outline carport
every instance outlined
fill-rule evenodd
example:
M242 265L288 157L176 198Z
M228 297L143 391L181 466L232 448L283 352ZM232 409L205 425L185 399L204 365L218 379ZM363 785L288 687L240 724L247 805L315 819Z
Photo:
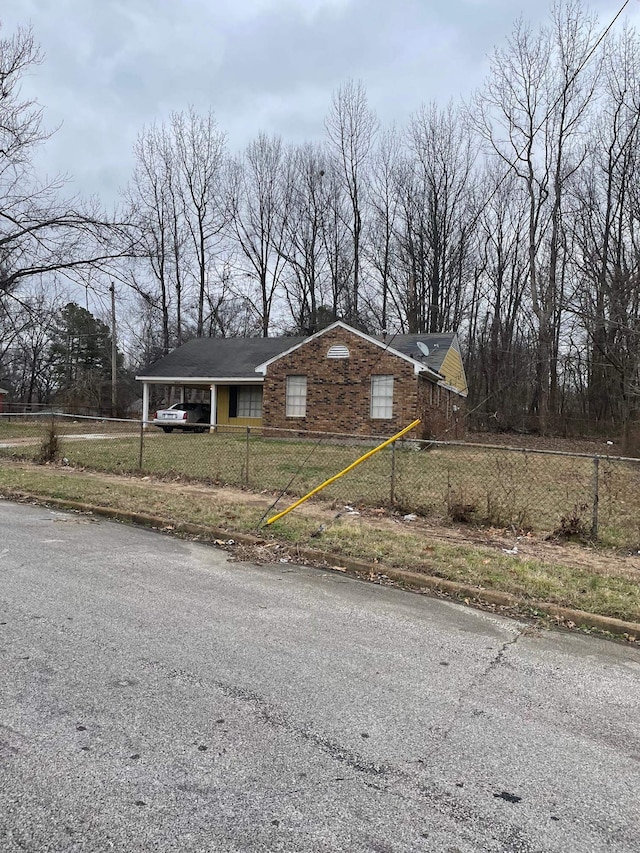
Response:
M151 415L150 408L151 390L153 386L170 387L173 392L177 392L177 401L174 393L169 393L166 403L167 406L174 402L183 403L188 400L190 391L197 391L201 393L204 403L209 396L211 409L211 426L215 426L217 419L216 415L217 403L217 385L209 379L205 379L201 382L185 382L185 378L175 377L167 377L160 380L138 376L137 380L142 381L143 390L142 401L142 417L146 427Z
M167 377L160 380L142 376L137 376L143 387L143 398L142 416L146 428L150 419L150 390L152 386L169 386L177 390L177 402L183 403L188 399L190 391L200 392L196 395L202 398L203 402L209 401L211 415L210 430L222 425L248 425L260 426L262 422L261 408L262 398L262 378L241 379L237 377L199 378L186 382L184 378L176 377ZM248 396L250 410L246 415L242 414L246 409L245 400ZM241 406L238 410L238 398Z
M257 366L304 339L292 338L199 338L188 342L145 369L136 379L142 383L142 415L146 428L150 419L150 391L153 386L166 386L177 390L178 402L185 402L190 392L197 392L203 402L209 401L211 412L210 430L214 430L219 426L247 426L260 427L262 423L262 392L264 375L255 371Z

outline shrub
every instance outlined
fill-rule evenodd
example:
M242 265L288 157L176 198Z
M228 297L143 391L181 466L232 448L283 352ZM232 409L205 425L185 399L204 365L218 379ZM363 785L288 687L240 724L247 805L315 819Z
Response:
M51 463L57 460L60 451L58 433L55 425L53 422L47 427L41 443L38 459L41 464Z
M589 510L589 505L585 503L580 504L575 504L571 512L560 519L560 525L554 532L554 536L565 539L574 539L585 540L590 538L591 533L584 515Z

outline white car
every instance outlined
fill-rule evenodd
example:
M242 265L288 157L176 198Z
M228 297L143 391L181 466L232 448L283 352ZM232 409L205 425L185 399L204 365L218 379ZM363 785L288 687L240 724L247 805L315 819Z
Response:
M156 411L153 418L153 424L161 428L164 432L169 433L176 429L189 430L197 432L204 432L208 430L210 422L210 407L201 403L177 403L166 409Z

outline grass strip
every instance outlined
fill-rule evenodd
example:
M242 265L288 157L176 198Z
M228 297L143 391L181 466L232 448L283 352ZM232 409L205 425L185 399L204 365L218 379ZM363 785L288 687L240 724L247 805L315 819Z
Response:
M633 622L640 622L640 585L632 578L615 573L591 572L583 567L574 567L541 560L509 556L493 549L472 544L449 544L433 540L418 531L393 526L365 517L343 519L327 524L328 511L314 508L306 514L293 513L260 533L262 537L302 549L310 547L331 555L339 554L375 565L441 578L479 589L495 590L515 596L525 602L542 602ZM167 519L167 525L189 524L236 533L255 534L258 523L270 501L270 496L231 496L222 488L194 488L179 482L174 483L158 482L151 479L122 478L75 470L62 470L54 466L40 466L4 462L0 467L0 493L12 497L19 494L73 501Z

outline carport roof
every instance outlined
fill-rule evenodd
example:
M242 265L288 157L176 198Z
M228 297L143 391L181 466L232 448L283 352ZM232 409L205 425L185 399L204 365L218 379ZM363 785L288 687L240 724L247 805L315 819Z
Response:
M250 379L261 382L263 378L255 373L255 369L257 365L276 356L306 339L302 337L279 337L277 338L199 338L191 340L143 370L137 379L197 379L214 381L221 378Z

